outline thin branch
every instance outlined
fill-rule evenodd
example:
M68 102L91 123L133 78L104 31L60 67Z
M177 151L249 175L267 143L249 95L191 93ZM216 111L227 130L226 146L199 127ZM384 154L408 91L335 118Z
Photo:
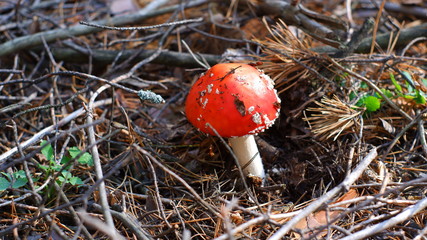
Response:
M95 27L103 29L112 30L124 31L129 30L138 30L138 31L164 27L175 26L187 24L192 23L202 22L203 18L199 17L201 18L193 19L187 19L179 21L172 22L154 25L138 27L116 27L101 25L93 23L86 22L84 21L80 21L80 24L92 27Z
M176 66L180 67L193 68L199 65L198 61L189 53L172 51L166 50L162 50L159 55L151 62L168 66ZM116 59L120 62L124 61L130 58L137 50L124 50L120 51L114 50L92 49L91 54L93 61L102 64L110 64L115 60L120 52L122 54ZM51 48L53 56L58 60L80 63L88 61L88 57L84 53L68 48L57 48ZM219 62L222 56L210 54L200 54L200 57L206 60L210 65L214 65ZM155 50L144 49L135 57L134 61L139 61L144 59L153 54Z
M96 33L104 30L102 29L81 25L77 25L62 29L57 29L19 37L0 45L0 57L14 53L18 51L42 45L42 37L49 43L59 40L62 40L70 38L74 36L78 36ZM123 15L94 22L94 24L103 25L111 24L117 26L121 26L129 24L135 24L144 20L180 9L182 6L179 4L157 10L157 8L169 2L168 0L156 0L158 1L153 1L146 7L134 14ZM188 8L198 6L207 2L206 0L197 0L189 2L186 6Z
M423 198L416 204L410 206L406 208L399 214L385 221L379 223L372 226L367 227L362 230L352 234L349 236L340 239L343 240L350 240L367 239L368 237L387 229L407 220L412 217L419 212L427 207L427 198Z
M400 34L396 42L395 49L399 48L403 48L407 46L412 40L421 37L425 37L427 34L427 22L420 25L413 27L400 30ZM372 41L372 36L363 40L357 47L354 51L356 53L369 53ZM379 47L384 49L388 47L390 37L392 33L384 33L377 36L375 40ZM321 46L323 47L318 47L311 49L314 51L320 53L334 53L340 50L333 47L327 46Z
M90 226L98 231L99 231L110 237L110 239L119 240L125 240L125 238L116 231L115 228L112 228L103 222L99 219L91 216L87 212L82 209L81 209L77 211L77 214L84 224Z
M87 124L91 125L87 128L89 144L92 145L91 151L94 164L95 173L98 180L102 180L99 185L99 195L104 217L107 225L112 231L116 231L114 226L114 222L110 211L105 185L101 161L99 156L98 149L97 144L96 146L95 131L93 125L94 104L96 97L111 86L109 85L103 85L92 95L88 104L88 111L89 111L87 119Z

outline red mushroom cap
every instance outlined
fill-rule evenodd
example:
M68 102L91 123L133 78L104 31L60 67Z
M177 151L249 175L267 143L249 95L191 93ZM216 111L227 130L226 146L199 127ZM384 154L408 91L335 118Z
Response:
M239 137L247 135L259 133L271 126L279 115L280 105L280 100L274 87L274 82L266 75L261 71L251 65L236 63L222 63L216 65L211 68L198 79L192 87L187 97L185 110L188 119L195 127L204 132L212 135L216 135L212 129L213 128L223 137ZM212 127L207 126L208 122Z

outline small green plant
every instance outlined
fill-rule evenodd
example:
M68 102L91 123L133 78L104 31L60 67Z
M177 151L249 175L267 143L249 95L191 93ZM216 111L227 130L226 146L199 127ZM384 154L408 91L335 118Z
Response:
M414 82L411 76L408 72L403 72L403 76L404 75L406 80L405 82L405 86L407 90L407 93L403 93L403 87L399 85L395 79L394 75L390 72L390 78L392 82L396 89L396 92L398 96L403 97L407 99L411 99L415 101L418 104L425 104L426 102L426 93L423 92L416 88L414 88ZM427 86L426 83L426 79L422 79L422 83Z
M381 102L379 98L375 96L365 95L367 96L362 97L356 104L356 106L361 107L365 107L367 112L372 112L376 111L380 108L381 104Z
M72 147L68 149L68 155L65 155L58 163L55 159L54 150L51 144L47 144L47 141L42 141L40 146L44 146L40 152L45 156L49 163L49 165L40 165L38 166L49 174L52 174L56 172L61 171L61 172L57 179L57 183L60 185L64 184L79 185L84 183L79 177L73 176L69 170L71 166L69 163L74 158L78 157L77 162L84 165L93 166L93 162L92 155L86 152L82 153L80 149L76 147Z
M424 105L427 101L426 100L427 94L420 90L414 87L414 82L411 76L408 72L402 72L406 79L404 87L398 83L395 78L394 74L390 73L390 79L394 87L395 88L391 91L388 89L381 89L382 93L387 97L391 99L395 99L399 97L409 100L413 100L416 104L420 104ZM381 101L383 101L383 97L376 93L372 95L366 95L361 98L356 104L356 106L361 107L365 107L367 112L373 112L378 110L381 106ZM350 98L353 99L356 97L356 93L352 92L350 95ZM427 85L427 80L422 78L422 84Z
M18 171L11 173L13 174L2 172L0 173L5 177L0 177L0 191L3 191L7 189L8 188L12 188L16 189L20 188L24 186L28 183L28 180L25 174L25 172L24 170L20 170Z
M49 175L52 175L59 171L62 171L57 178L57 183L60 185L66 184L77 185L83 184L83 181L79 177L73 176L69 170L71 166L70 161L78 156L77 163L84 165L93 166L93 162L92 155L86 152L84 153L77 147L72 147L68 149L68 153L63 157L59 163L55 159L54 150L51 144L48 144L47 141L42 141L40 146L44 147L41 150L42 155L45 156L48 162L48 165L39 164L38 167L43 170ZM12 173L0 172L0 191L3 191L9 188L18 189L25 186L28 182L28 180L24 170L20 170ZM34 178L33 181L37 181L39 179Z

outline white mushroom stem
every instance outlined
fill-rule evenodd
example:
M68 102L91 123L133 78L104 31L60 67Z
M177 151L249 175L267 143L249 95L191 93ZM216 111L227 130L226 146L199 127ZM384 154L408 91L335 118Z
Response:
M265 178L265 174L263 164L253 135L249 135L247 136L230 138L229 140L234 153L236 155L239 164L243 171L246 176L254 176L259 177L263 179Z

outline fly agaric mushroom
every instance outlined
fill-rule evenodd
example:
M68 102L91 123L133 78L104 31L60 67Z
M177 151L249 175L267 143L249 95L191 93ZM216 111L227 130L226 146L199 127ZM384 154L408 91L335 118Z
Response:
M188 120L197 128L201 131L209 134L215 136L214 130L221 136L229 139L232 148L245 175L256 177L265 178L264 168L253 135L261 132L273 125L275 119L279 116L280 106L280 100L274 87L274 83L272 79L261 71L251 65L236 63L221 63L212 67L197 80L192 87L187 97L185 110Z

